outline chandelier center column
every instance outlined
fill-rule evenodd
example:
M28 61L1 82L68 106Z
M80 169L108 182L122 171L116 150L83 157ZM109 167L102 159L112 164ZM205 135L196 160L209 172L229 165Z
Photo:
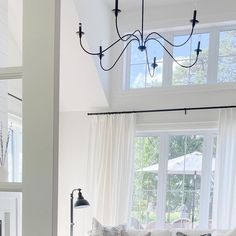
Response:
M144 0L142 0L142 24L141 28L142 26L141 31L141 38L142 46L144 46Z

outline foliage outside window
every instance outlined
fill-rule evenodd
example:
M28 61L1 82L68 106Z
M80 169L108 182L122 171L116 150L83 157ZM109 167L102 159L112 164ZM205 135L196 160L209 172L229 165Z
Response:
M195 33L188 43L182 47L178 48L173 48L173 56L182 64L192 64L196 54L194 51L197 46L197 42L201 40L201 47L202 51L199 56L199 59L196 65L189 69L186 69L179 66L169 58L164 49L154 42L150 43L147 47L149 53L148 58L157 57L158 66L156 70L156 74L152 79L148 74L146 61L144 52L140 52L137 48L138 47L137 42L133 42L126 58L126 79L127 89L148 88L175 86L196 85L200 84L217 83L236 82L236 27L231 26L230 29L225 29L214 27L208 28ZM174 42L176 45L186 40L188 32L180 32L176 31L168 34L169 40ZM208 73L210 69L216 72L214 73ZM162 41L162 42L166 47L168 45ZM214 60L216 56L218 59Z
M173 63L173 68L172 85L179 85L202 84L206 84L207 82L208 55L209 45L209 33L204 33L200 34L194 34L188 43L182 47L178 48L174 48L173 55L181 64L186 65L192 64L194 62L196 55L195 51L198 41L201 41L201 47L202 51L199 56L197 64L191 68L188 69L181 67L174 62ZM174 44L179 44L187 39L188 35L184 36L174 36Z
M156 221L156 215L155 211L157 198L157 189L158 173L152 172L146 172L142 171L144 167L159 163L160 137L137 137L136 140L135 174L134 183L133 205L132 212L132 220L134 225L139 222L136 226L138 228L142 228L142 224L146 225L151 221Z
M203 224L211 227L214 178L214 169L215 157L216 139L214 135L210 135L210 139L215 144L207 146L212 149L212 156L204 156L203 146L210 141L206 138L210 134L191 134L183 134L179 135L165 134L164 135L137 137L136 140L135 171L134 176L134 185L131 216L131 226L135 228L154 228L158 225L162 225L166 228L192 228L201 227L202 222L200 218L202 215L207 216L209 222L203 222ZM206 181L206 176L202 176L202 167L206 162L210 162L212 167L210 170L212 174L212 178ZM205 184L209 180L211 188L201 196L202 180ZM205 201L209 198L209 208L200 212L201 201ZM165 208L164 217L160 217L161 211L158 207L158 203L164 204ZM165 183L158 181L160 175L163 170L166 177ZM160 163L167 160L167 164L166 169L159 169ZM163 189L163 185L166 190L158 197L158 188ZM161 146L166 146L166 150L161 150ZM162 145L167 139L168 145ZM158 222L160 219L164 219L164 222Z
M236 30L233 30L229 31L224 31L220 32L219 52L218 65L218 76L217 78L218 82L236 82Z

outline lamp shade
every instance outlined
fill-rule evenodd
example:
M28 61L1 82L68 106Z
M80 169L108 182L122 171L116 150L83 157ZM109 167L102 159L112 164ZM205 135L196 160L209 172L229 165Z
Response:
M84 198L81 192L81 189L79 189L78 198L74 205L74 208L85 208L89 206L90 205L88 201L85 199Z

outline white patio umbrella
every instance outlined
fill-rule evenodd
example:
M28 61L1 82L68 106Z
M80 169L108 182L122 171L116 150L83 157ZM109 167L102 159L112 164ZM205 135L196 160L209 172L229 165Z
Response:
M196 172L197 174L201 174L202 168L202 159L203 157L201 152L199 152L195 151L195 152L178 157L171 159L168 162L168 173L175 174L193 174ZM157 173L159 168L159 164L155 164L138 170L136 171L142 171L146 172ZM212 163L212 171L216 170L215 169L215 158L213 158Z

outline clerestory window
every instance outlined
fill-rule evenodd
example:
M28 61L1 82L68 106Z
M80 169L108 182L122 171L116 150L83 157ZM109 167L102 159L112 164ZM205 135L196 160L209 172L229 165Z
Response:
M154 77L149 76L147 63L145 59L145 52L142 52L137 49L138 45L135 41L131 44L130 50L127 50L125 74L125 89L135 89L180 86L197 85L236 82L236 26L226 26L224 27L214 27L201 29L197 30L191 39L185 46L178 48L173 48L171 53L181 64L185 64L187 65L194 61L196 54L194 50L197 48L197 44L200 39L202 52L201 51L197 64L193 67L189 69L182 68L178 65L170 58L162 47L155 42L149 42L148 46L148 53L149 63L152 63L152 59L155 55L158 65ZM168 40L177 44L185 41L189 32L187 31L177 31L173 32L167 32L163 34ZM169 44L160 39L167 49Z

